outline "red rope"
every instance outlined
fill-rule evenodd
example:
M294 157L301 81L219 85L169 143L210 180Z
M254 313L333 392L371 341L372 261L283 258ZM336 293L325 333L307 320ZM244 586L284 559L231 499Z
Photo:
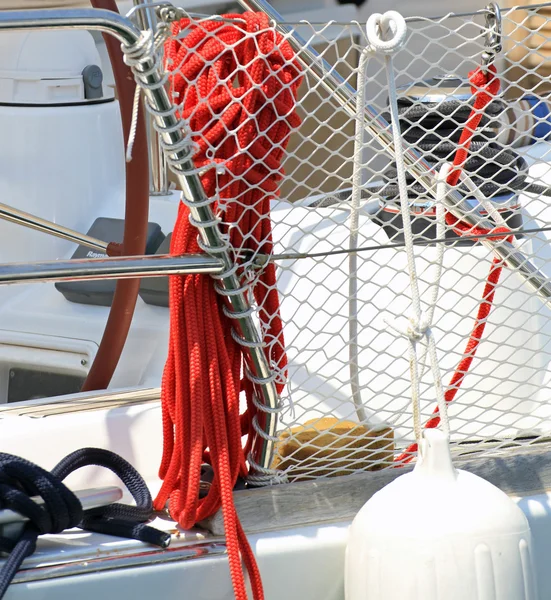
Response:
M491 65L486 73L479 68L469 74L472 92L475 98L473 108L460 138L459 145L454 157L453 168L448 175L447 184L454 186L458 183L461 172L467 158L472 139L481 120L486 106L490 103L499 91L500 83L496 75L495 67ZM446 403L452 402L469 370L476 353L484 332L487 320L491 310L496 288L502 271L502 263L500 259L494 257L488 276L476 317L473 329L464 352L464 356L459 363L444 396ZM482 235L490 233L503 233L503 237L493 237L494 240L512 239L507 228L501 227L490 230L474 227L462 222L453 215L447 211L446 222L459 235ZM396 458L396 462L402 464L410 462L418 448L416 443L411 445L400 455ZM437 406L433 412L434 416L427 421L424 428L436 428L440 422L439 410Z
M291 131L301 123L295 109L298 88L301 82L300 72L290 45L272 29L265 14L246 13L197 24L185 19L173 25L172 36L166 48L172 95L189 124L198 149L194 157L194 166L207 168L216 162L224 165L224 172L218 175L212 167L201 177L206 194L219 200L232 200L221 207L223 222L236 225L225 229L233 248L271 254L272 242L269 208L283 174L281 163ZM247 475L246 457L252 444L251 420L255 413L250 382L243 378L246 356L242 348L231 336L232 321L222 312L222 302L210 277L196 276L170 277L170 321L169 350L162 383L162 401L164 446L160 474L163 484L155 502L156 509L162 509L168 500L171 515L185 530L212 515L222 506L230 569L236 599L247 599L242 559L249 575L254 598L263 599L262 584L254 556L241 526L233 504L233 489L238 477ZM259 307L267 360L285 373L286 362L274 263L268 263L252 292ZM189 209L181 203L171 243L171 254L199 253L196 228L189 223ZM214 479L206 497L199 498L201 465L205 460L213 466ZM247 410L240 416L239 398L241 390L246 392ZM277 382L278 392L282 391L284 384ZM184 30L188 33L180 39L176 37ZM241 436L247 436L244 448Z

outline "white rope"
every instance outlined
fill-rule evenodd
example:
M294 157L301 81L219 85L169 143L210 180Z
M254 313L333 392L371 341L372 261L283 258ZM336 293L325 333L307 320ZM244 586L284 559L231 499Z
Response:
M142 90L140 86L136 85L134 96L132 112L132 116L131 123L127 145L126 158L126 163L131 162L132 158L132 152L136 136L138 121L140 103Z
M165 42L170 35L170 28L167 23L160 21L157 25L154 33L150 30L143 33L143 38L136 46L136 48L129 48L123 45L123 50L126 56L131 59L125 62L131 67L149 57L151 53L157 54L157 59L160 60L160 52ZM137 81L133 102L132 115L131 124L127 143L126 158L126 163L131 162L132 158L132 153L137 131L141 97L143 89L147 87L144 82ZM141 52L143 47L147 48L142 57L136 61L132 61L131 57L136 51Z
M359 63L358 72L358 90L356 98L356 111L355 134L350 221L349 249L353 250L358 247L359 225L359 212L362 188L362 178L364 169L363 160L363 152L365 129L365 105L366 71L368 59L372 54L372 50L368 45L362 52ZM358 316L358 256L356 252L351 252L349 256L349 324L349 367L352 398L357 416L360 423L367 423L367 417L362 400L359 373Z
M460 178L482 207L486 210L488 217L496 223L500 227L510 228L508 224L499 211L494 203L487 198L481 191L465 171L461 172ZM520 245L513 235L512 244L519 249Z
M443 251L443 244L438 244L436 277L432 290L430 306L427 313L423 313L416 269L414 247L406 173L399 122L396 85L392 55L403 46L407 32L407 26L403 17L395 11L388 11L383 15L376 13L370 16L366 25L366 33L370 46L376 51L383 53L388 83L389 99L395 155L401 212L412 300L411 304L412 312L407 327L399 328L393 323L388 323L390 327L408 338L412 399L412 407L415 437L420 451L422 434L420 403L420 385L419 362L417 356L417 343L425 339L427 348L443 430L449 437L449 424L435 342L431 329L431 325L437 300L442 269ZM441 169L437 190L436 206L437 214L437 238L443 237L445 231L442 198L447 192L446 176L451 166L446 163Z

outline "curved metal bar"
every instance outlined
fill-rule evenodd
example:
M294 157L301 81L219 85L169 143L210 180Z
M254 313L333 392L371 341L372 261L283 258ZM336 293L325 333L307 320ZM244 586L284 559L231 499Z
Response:
M164 79L160 67L153 57L141 61L133 68L136 78L156 119L157 129L160 133L168 161L171 165L180 185L192 219L199 225L198 229L204 249L221 260L225 268L217 278L229 311L234 314L233 324L238 337L245 341L243 345L250 362L249 369L258 382L254 384L255 391L259 395L261 403L267 410L262 412L262 434L257 431L253 445L251 467L258 465L260 473L251 478L251 482L269 483L271 478L262 475L270 470L275 449L278 417L279 399L271 368L264 351L261 333L250 311L251 305L242 286L232 254L220 231L219 221L215 216L211 207L212 201L206 194L190 155L182 128L166 89L161 83Z
M121 15L107 10L89 9L51 9L47 10L0 11L0 30L75 29L95 30L110 34L123 43L130 45L135 44L140 38L141 32L131 21Z

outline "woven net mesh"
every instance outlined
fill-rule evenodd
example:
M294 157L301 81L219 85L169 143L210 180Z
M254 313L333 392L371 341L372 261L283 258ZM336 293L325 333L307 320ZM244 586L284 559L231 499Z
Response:
M286 472L290 481L391 467L397 454L414 441L407 341L386 325L408 312L411 301L402 223L399 213L393 153L385 150L378 139L365 132L361 153L354 154L354 134L366 115L355 115L353 105L344 108L311 69L303 64L297 109L303 123L292 131L283 164L284 176L272 201L273 251L268 259L275 261L288 370L279 416L279 440L273 465ZM551 4L503 11L503 50L495 60L502 91L488 108L475 138L467 171L516 235L515 245L544 273L551 276L551 199L544 194L551 183L549 164L547 79L550 67L547 30L551 28ZM511 452L520 446L545 442L551 435L551 310L515 269L504 268L480 347L471 367L449 409L452 447L456 454ZM484 11L475 15L409 19L406 44L394 57L403 139L435 167L453 158L459 135L474 103L466 76L480 64L487 33ZM448 385L471 333L493 255L487 247L473 240L465 240L448 230L433 326L444 386ZM361 55L367 44L364 23L295 23L294 28L307 43L296 52L299 59L314 49L355 89ZM433 281L437 251L434 198L411 180L409 184L418 275L423 299L428 296ZM376 113L388 119L388 88L383 56L373 53L367 60L365 98ZM362 174L357 261L357 292L351 296L350 236L352 182L354 170ZM421 410L423 423L432 415L436 402L430 370L422 367ZM350 333L351 299L357 302L358 337L354 341ZM253 284L259 271L250 255L240 260ZM357 344L357 392L354 388L353 341ZM480 204L465 191L474 212L481 210Z

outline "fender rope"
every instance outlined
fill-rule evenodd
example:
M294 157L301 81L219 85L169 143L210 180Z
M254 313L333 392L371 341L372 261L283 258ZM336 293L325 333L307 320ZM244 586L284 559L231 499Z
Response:
M212 198L221 226L237 256L241 250L271 254L273 248L269 215L270 201L278 195L277 186L283 175L281 164L291 131L301 123L295 109L301 75L290 45L274 30L263 13L225 14L224 19L196 23L186 19L172 25L172 37L165 46L173 100L188 123L197 149L193 159L208 197ZM261 424L262 412L254 405L253 385L247 377L246 351L232 335L232 321L212 278L199 276L170 277L170 328L168 357L162 380L162 400L164 445L160 474L163 483L154 504L158 510L168 506L171 517L187 530L222 507L231 578L237 600L247 599L242 559L248 572L254 599L263 599L262 583L256 562L233 505L233 490L238 478L247 476L246 458L253 440L252 418L257 415ZM255 273L256 284L242 279L258 305L265 355L279 376L276 382L279 395L283 391L287 360L285 354L274 263L269 262L261 273ZM181 202L171 244L171 254L197 253L201 250L188 208ZM213 480L207 495L200 496L201 466L206 462L213 467ZM240 416L239 392L245 391L247 410Z
M500 84L494 65L490 65L485 73L480 67L468 74L472 92L475 97L473 108L464 128L459 141L459 146L455 154L453 163L454 167L448 176L447 183L452 186L458 185L464 163L467 159L472 139L483 116L485 107L492 101L499 92ZM496 289L502 270L502 262L496 256L492 262L472 331L465 349L464 354L456 369L444 396L445 402L449 404L455 397L469 370L483 335L488 317L491 311ZM503 233L502 239L513 240L509 230L505 227L497 227L491 231L485 229L474 227L462 222L453 215L447 212L445 216L447 224L452 227L458 235L482 235L490 233ZM410 462L418 448L416 443L410 445L403 453L396 458L396 462L403 464ZM440 422L439 408L437 406L433 412L434 416L427 421L424 428L436 428Z

